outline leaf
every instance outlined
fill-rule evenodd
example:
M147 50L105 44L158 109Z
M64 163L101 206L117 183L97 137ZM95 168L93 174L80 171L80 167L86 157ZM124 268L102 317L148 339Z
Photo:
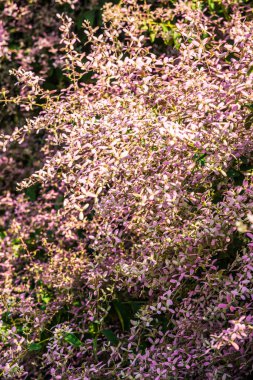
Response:
M146 31L150 30L149 29L148 25L147 25L145 22L141 28L141 30Z
M208 0L208 4L211 11L212 9L212 12L215 8L215 5L213 1L212 0Z
M95 357L97 356L97 341L98 337L96 336L93 340L93 349Z
M106 330L102 330L101 332L107 339L112 345L116 345L120 342L119 341L117 337L113 332L113 331L109 329L104 329Z
M88 326L88 330L90 334L95 335L97 334L98 330L98 324L96 323L92 323Z
M168 26L164 23L161 23L161 26L164 32L167 33L169 32Z
M223 303L219 304L218 303L218 308L225 309L226 309L228 305Z
M253 65L251 66L250 66L247 72L247 75L251 75L249 74L253 73Z
M119 303L118 301L114 301L113 304L114 307L120 321L123 332L125 328L124 320L119 307Z
M138 312L142 306L146 304L146 302L140 301L131 301L130 303L132 310L134 314Z
M206 162L205 159L205 158L207 155L207 153L198 153L194 154L193 158L197 164L198 163L200 166L204 166Z
M95 15L96 10L91 10L84 12L84 19L89 21L92 27L93 25L94 27Z
M6 231L0 231L0 239L3 239L7 236Z
M54 206L55 210L58 210L62 208L63 206L63 202L64 198L63 195L60 195L56 198Z
M151 31L150 33L150 37L151 43L155 43L154 42L156 38L156 32L155 31Z
M94 26L95 20L96 10L88 10L90 11L81 12L77 18L77 25L78 29L80 29L82 28L82 24L84 20L86 20L90 22L91 26Z
M227 171L227 175L229 179L230 178L233 179L236 185L240 185L244 179L244 174L241 172L235 169L231 168Z
M234 350L237 350L238 352L239 348L238 344L233 341L231 341L232 346L236 349Z
M39 193L41 185L39 183L35 183L35 184L25 189L25 193L29 200L33 202L34 201L38 198Z
M131 306L123 303L117 300L114 300L113 303L114 308L117 314L120 321L121 325L123 331L128 330L129 330L131 325L130 322L132 318L132 313Z
M2 313L2 318L1 318L3 322L8 323L10 323L11 319L11 313L9 311L5 311L7 312Z
M247 103L242 106L246 107L252 111L253 111L253 103Z
M174 45L175 49L179 50L181 44L180 40L181 34L176 32L175 30L173 33L173 37Z
M47 304L50 302L51 298L49 295L45 294L46 295L42 295L41 298L44 303Z
M69 343L75 347L79 347L83 344L82 343L74 334L70 333L66 333L64 337L64 340Z
M244 125L245 127L245 129L249 130L250 128L253 123L253 113L251 113L246 117Z
M33 351L38 351L42 349L42 344L38 342L36 342L38 343L34 342L30 344L29 343L28 350L32 352Z

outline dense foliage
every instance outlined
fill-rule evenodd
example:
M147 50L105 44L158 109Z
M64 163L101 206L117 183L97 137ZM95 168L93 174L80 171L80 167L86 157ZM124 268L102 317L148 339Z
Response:
M0 201L0 281L2 292L0 303L0 377L4 379L64 379L68 380L135 379L163 380L176 379L246 379L253 367L253 147L252 133L253 113L253 20L251 2L235 0L148 1L124 0L117 2L53 0L46 5L41 0L23 1L0 1L2 15L0 23L1 106Z

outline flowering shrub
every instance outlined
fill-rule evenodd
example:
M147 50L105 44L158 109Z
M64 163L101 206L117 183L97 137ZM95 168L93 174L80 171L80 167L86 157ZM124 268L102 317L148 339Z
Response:
M61 36L50 48L56 46L54 63L64 73L65 79L53 89L44 84L48 82L44 68L36 71L24 64L11 70L20 86L20 94L2 91L2 101L15 112L17 106L27 115L24 124L2 134L0 163L1 167L1 266L0 279L2 287L0 337L1 350L0 371L4 379L177 379L243 379L252 372L253 358L253 219L252 154L253 90L252 10L246 1L221 0L213 1L164 1L148 2L124 0L117 4L105 4L103 10L103 28L93 28L86 18L83 23L85 39L78 34L71 8L81 7L79 0L70 2L69 12L58 14ZM8 33L2 32L1 50L8 57ZM26 159L18 163L19 146L26 150Z

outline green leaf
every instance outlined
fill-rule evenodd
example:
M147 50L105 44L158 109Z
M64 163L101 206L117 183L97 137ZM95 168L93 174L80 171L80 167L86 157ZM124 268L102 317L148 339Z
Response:
M253 65L251 66L250 66L247 72L247 75L250 75L253 71Z
M136 314L145 303L146 305L146 302L140 301L131 301L130 303L133 313Z
M229 178L235 178L240 177L241 173L239 171L232 168L230 168L229 170L228 168L227 175Z
M0 239L4 239L7 235L6 231L0 231Z
M55 200L55 202L54 206L55 210L58 210L62 208L63 206L64 197L63 195L59 195Z
M90 22L91 26L94 26L95 16L96 10L90 10L85 12L84 13L84 19L88 20Z
M251 129L250 128L253 123L253 113L251 113L246 117L245 121L245 125L244 123L246 129L249 130L247 129Z
M17 257L19 256L20 248L22 248L22 245L20 244L12 244L12 248L14 256Z
M175 30L173 33L173 38L175 50L176 49L178 50L180 48L181 42L180 43L181 34L176 32Z
M31 201L35 201L38 197L41 185L39 183L35 183L35 184L25 189L25 193L29 200Z
M83 344L82 343L74 334L70 333L66 333L64 337L64 340L69 343L75 347L79 347Z
M117 314L120 321L121 325L123 331L131 329L130 328L130 322L132 318L132 313L131 306L123 303L117 300L114 300L113 303L114 308Z
M8 311L6 311L2 313L2 318L1 318L4 323L8 323L8 325L11 321L11 313Z
M212 9L212 12L215 8L215 5L213 1L212 0L208 0L208 4L211 11Z
M161 23L161 26L164 32L167 33L169 32L168 26L164 23Z
M96 336L93 340L93 349L95 357L97 356L97 341L98 337Z
M252 111L253 111L253 103L247 103L242 106L246 107Z
M228 178L234 179L232 180L234 181L236 185L241 185L244 179L244 174L241 172L233 168L229 168L231 169L228 169L227 173L226 173Z
M109 329L104 329L106 330L102 330L101 332L107 339L112 345L117 345L119 341L117 337L113 332L113 331Z
M86 20L88 20L90 22L91 26L94 26L96 13L96 10L88 10L90 11L81 12L77 18L77 25L78 29L81 29L83 21Z
M156 32L155 31L151 31L150 33L150 37L151 43L155 43L154 42L156 38Z
M196 153L193 157L193 158L196 162L197 163L201 166L204 166L206 162L205 159L205 158L207 155L207 153L203 153L203 154Z
M44 303L47 304L50 302L51 298L49 295L42 295L41 298Z
M97 334L98 330L98 324L96 323L92 323L88 326L88 330L90 334L95 335Z
M141 30L146 31L150 30L149 29L148 25L147 25L145 22L141 28Z
M38 351L42 349L42 344L38 342L36 342L38 343L34 342L30 344L29 343L28 350L32 352L33 351Z

